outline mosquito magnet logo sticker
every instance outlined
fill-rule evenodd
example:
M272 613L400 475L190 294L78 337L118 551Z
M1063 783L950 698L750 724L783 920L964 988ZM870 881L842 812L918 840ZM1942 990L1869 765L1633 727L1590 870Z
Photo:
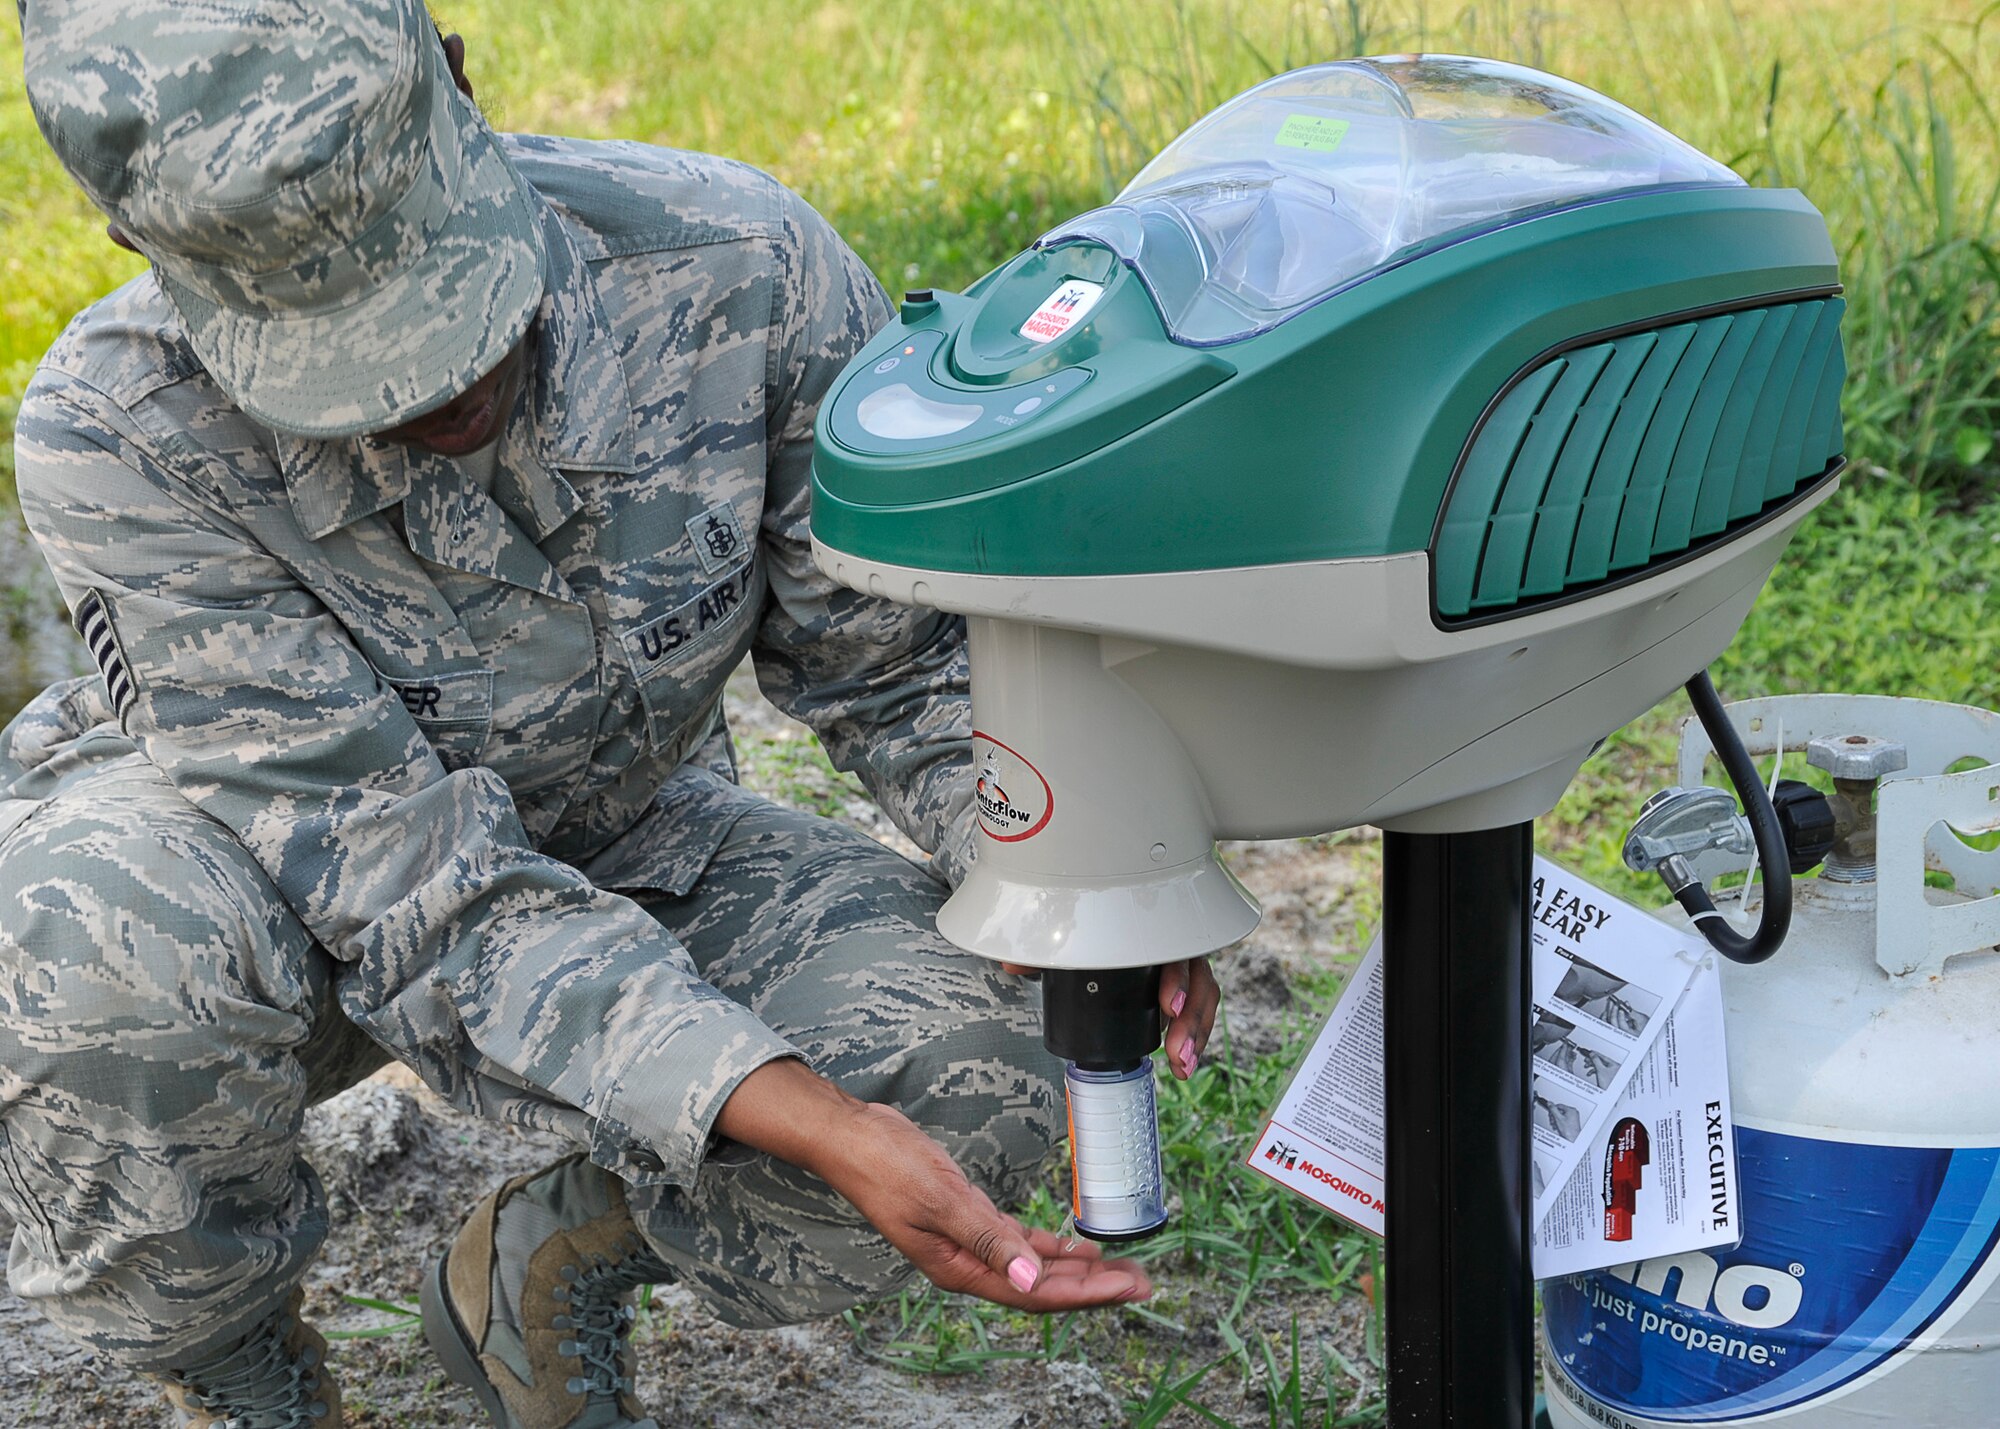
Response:
M1061 336L1081 321L1097 303L1104 290L1103 284L1077 279L1066 279L1048 296L1019 329L1019 335L1037 343L1047 342Z
M1049 784L1032 763L1006 745L976 730L974 736L975 798L980 825L988 836L999 842L1017 842L1032 837L1048 825L1053 811L1053 795Z

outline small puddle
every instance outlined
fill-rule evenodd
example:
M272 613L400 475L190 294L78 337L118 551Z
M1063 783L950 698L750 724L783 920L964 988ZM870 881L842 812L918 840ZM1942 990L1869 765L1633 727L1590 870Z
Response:
M40 553L15 512L0 507L0 632L5 638L0 643L0 721L11 719L21 706L54 681L90 670L89 656L68 623L67 612Z

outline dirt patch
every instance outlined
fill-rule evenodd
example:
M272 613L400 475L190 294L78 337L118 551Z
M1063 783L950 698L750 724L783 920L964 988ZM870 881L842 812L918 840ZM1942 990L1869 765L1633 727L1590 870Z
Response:
M1323 1018L1330 974L1345 974L1357 960L1379 917L1380 840L1372 829L1308 839L1222 845L1223 861L1259 900L1264 916L1248 939L1215 957L1216 974L1224 989L1223 1032L1229 1055L1246 1060L1273 1054L1303 1021Z
M1070 1347L1051 1359L1036 1354L1042 1324L1016 1316L997 1350L1037 1357L987 1361L978 1373L909 1375L884 1362L880 1347L893 1339L894 1306L879 1307L851 1325L843 1320L764 1333L736 1331L711 1318L685 1289L657 1291L638 1332L640 1394L662 1426L842 1425L863 1429L1068 1429L1130 1422L1124 1402L1170 1364L1192 1369L1230 1353L1217 1328L1231 1310L1239 1334L1252 1330L1283 1346L1297 1327L1303 1362L1315 1377L1328 1358L1351 1367L1354 1403L1374 1388L1365 1342L1369 1309L1361 1295L1270 1293L1237 1307L1238 1285L1170 1256L1153 1265L1159 1291L1147 1311L1082 1316L1069 1325ZM391 1068L308 1113L306 1150L328 1187L333 1231L308 1280L307 1314L331 1332L391 1331L335 1343L333 1360L355 1429L440 1429L483 1422L473 1400L445 1379L408 1320L348 1297L414 1308L420 1276L474 1202L504 1178L546 1163L568 1150L559 1140L466 1117L442 1103L400 1068ZM1375 917L1379 845L1367 835L1227 847L1226 860L1266 908L1253 938L1218 959L1227 1022L1211 1055L1233 1067L1276 1049L1287 1030L1323 1010L1329 974L1351 960ZM18 1300L0 1293L0 1425L114 1429L171 1422L152 1388L67 1341ZM740 678L732 685L730 712L749 782L784 800L848 819L889 842L901 842L849 780L828 774L806 737ZM1266 1422L1264 1387L1256 1374L1204 1385L1202 1402L1224 1417ZM1195 1415L1176 1409L1165 1424L1196 1424Z

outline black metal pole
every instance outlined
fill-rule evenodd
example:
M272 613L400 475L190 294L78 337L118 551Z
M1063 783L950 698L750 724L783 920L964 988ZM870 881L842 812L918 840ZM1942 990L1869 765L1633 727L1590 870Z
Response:
M1389 1423L1393 1429L1527 1429L1533 1411L1532 1292L1529 1252L1530 1173L1528 1115L1532 824L1469 833L1385 835L1383 885L1387 1166L1387 1330Z

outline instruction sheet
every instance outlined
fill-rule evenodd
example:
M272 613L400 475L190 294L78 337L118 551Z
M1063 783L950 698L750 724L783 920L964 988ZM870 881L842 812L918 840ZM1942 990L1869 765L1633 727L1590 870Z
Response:
M1383 991L1381 973L1381 938L1372 941L1301 1066L1297 1070L1249 1156L1250 1167L1371 1233L1383 1235L1385 1210L1385 1102L1383 1072Z
M1533 1221L1538 1227L1587 1167L1598 1167L1630 1084L1641 1069L1708 953L1707 945L1537 856L1533 873L1533 1009L1530 1022ZM1369 949L1248 1155L1247 1165L1367 1231L1382 1234L1386 1212L1381 949L1379 936ZM1719 993L1712 1027L1703 1032L1715 1045L1715 1065L1722 1066ZM1579 1233L1565 1236L1562 1251L1584 1254ZM1658 1181L1668 1173L1649 1142ZM1642 1257L1621 1252L1602 1264Z
M1742 1237L1726 1050L1722 1041L1723 1001L1720 975L1712 954L1705 959L1653 1045L1632 1075L1607 1133L1572 1174L1551 1209L1532 1229L1533 1263L1537 1278L1548 1278L1693 1251L1735 1245Z

